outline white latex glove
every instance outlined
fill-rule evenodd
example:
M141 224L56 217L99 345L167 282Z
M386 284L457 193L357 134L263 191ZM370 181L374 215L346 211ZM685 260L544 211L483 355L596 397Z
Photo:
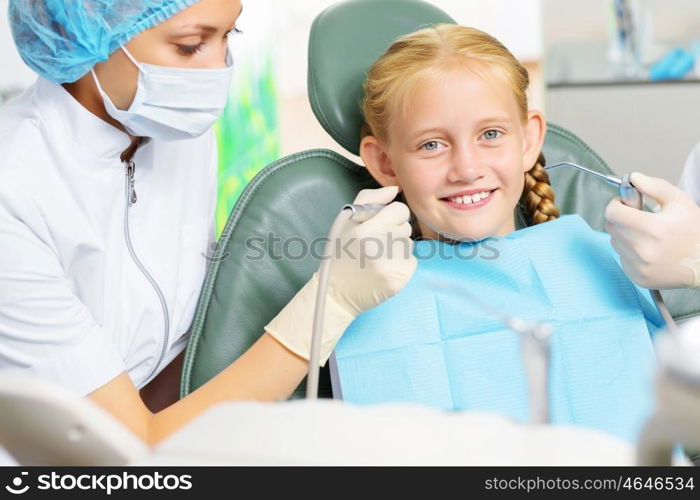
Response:
M324 321L320 363L325 364L336 344L345 330L358 314L379 304L395 294L407 284L416 269L417 261L412 252L411 227L408 221L410 213L408 207L400 202L392 202L366 222L358 223L350 220L342 226L334 243ZM294 353L304 358L309 359L318 280L316 272L290 302L265 328L266 332ZM362 190L354 200L354 204L386 204L395 198L398 192L398 187Z
M605 213L607 232L612 236L611 244L620 256L623 269L630 278L642 287L660 289L669 288L700 287L700 207L684 192L662 179L651 177L638 173L632 173L631 181L643 195L656 201L660 207L659 212L645 212L623 205L619 198L608 203Z

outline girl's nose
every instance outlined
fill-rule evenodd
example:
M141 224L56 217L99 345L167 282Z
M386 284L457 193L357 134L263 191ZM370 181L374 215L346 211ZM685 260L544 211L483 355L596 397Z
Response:
M483 171L478 156L470 148L457 146L453 151L452 162L447 177L448 181L453 183L457 182L472 183L483 176Z

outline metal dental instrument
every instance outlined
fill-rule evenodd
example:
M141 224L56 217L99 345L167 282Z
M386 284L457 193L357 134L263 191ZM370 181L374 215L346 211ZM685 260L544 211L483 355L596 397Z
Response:
M642 210L643 204L643 195L635 188L630 179L631 174L624 174L621 178L616 176L601 173L571 162L560 162L543 168L549 170L565 166L574 168L583 171L608 183L617 187L623 203L630 207ZM675 332L678 328L669 311L659 290L653 289L649 289L657 309L670 332Z
M630 179L630 174L624 174L621 178L616 176L601 173L571 162L561 162L556 164L544 167L545 170L549 170L564 166L571 167L585 172L599 178L612 185L618 188L620 196L625 205L641 210L643 205L643 198L640 192L636 190Z
M529 388L528 392L530 407L530 424L550 424L551 416L549 402L549 373L551 356L549 338L552 333L551 325L544 323L526 321L516 317L509 317L509 321L505 323L509 328L520 335L522 343L522 352L524 367L527 374Z
M375 204L347 204L342 207L342 211L346 210L350 210L351 214L350 219L357 222L363 222L369 219L375 215L387 205Z
M315 400L318 396L320 350L321 346L323 321L328 283L329 271L333 247L339 228L348 221L363 222L369 219L386 206L379 204L347 204L342 207L340 212L334 221L329 232L328 239L324 247L323 259L319 269L318 285L313 323L311 348L306 388L306 399Z

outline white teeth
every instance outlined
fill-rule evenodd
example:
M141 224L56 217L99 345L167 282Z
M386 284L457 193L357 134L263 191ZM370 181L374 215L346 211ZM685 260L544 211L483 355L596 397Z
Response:
M459 197L453 197L449 198L450 202L461 204L469 204L476 203L482 200L487 198L491 192L485 191L483 192L476 193L470 196L466 195Z

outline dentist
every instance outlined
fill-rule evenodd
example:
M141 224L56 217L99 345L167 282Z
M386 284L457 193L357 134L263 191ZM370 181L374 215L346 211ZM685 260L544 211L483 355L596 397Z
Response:
M246 353L203 386L182 400L177 400L182 357L206 269L204 254L213 240L217 161L216 144L210 128L226 103L232 68L228 40L242 9L240 0L10 0L8 13L15 43L24 61L40 76L26 92L0 109L0 369L17 369L52 381L89 398L112 414L146 442L155 444L216 403L234 399L276 400L287 397L306 375L316 282L315 275L261 334L260 338ZM360 255L351 245L349 253L334 257L323 342L323 363L353 317L396 293L410 278L417 264L412 254L377 259L365 268L347 255ZM382 238L389 232L409 236L408 208L400 203L391 203L373 218L360 224L348 223L340 238L359 246L358 237ZM362 191L355 202L388 204L396 194L396 188Z

